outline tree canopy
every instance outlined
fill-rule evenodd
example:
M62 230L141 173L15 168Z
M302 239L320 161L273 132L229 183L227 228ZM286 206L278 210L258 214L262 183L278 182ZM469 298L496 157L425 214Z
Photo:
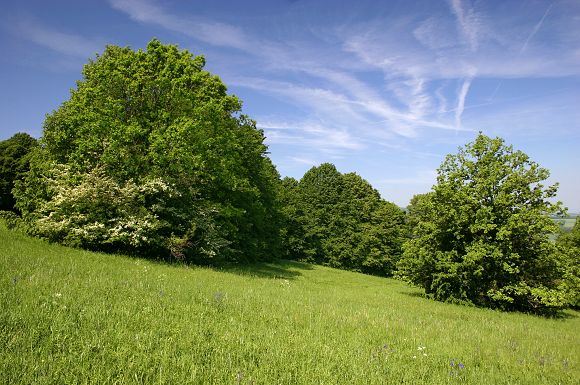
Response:
M288 257L302 259L335 267L379 275L391 275L401 252L404 212L395 205L382 199L377 191L366 181L355 173L342 174L329 162L308 170L299 182L287 177L283 182L284 211L287 217L286 234Z
M159 253L169 252L175 257L203 261L221 256L230 260L270 258L276 254L279 237L276 201L278 174L268 157L263 134L252 120L241 114L241 101L228 93L226 87L218 77L204 70L205 59L153 39L144 50L133 51L129 48L108 45L103 53L84 66L83 75L68 100L45 118L42 146L32 159L31 171L17 189L18 204L32 232L56 241L92 248Z
M511 310L542 311L561 308L567 304L560 287L563 270L562 257L548 237L558 229L549 215L561 212L560 203L553 203L558 185L545 186L541 183L548 178L549 172L531 160L526 154L507 145L499 138L492 139L480 133L475 141L459 149L458 153L447 157L438 170L437 183L429 194L417 201L420 214L413 230L413 238L406 243L403 257L399 264L400 274L425 289L427 294L439 300L456 301Z

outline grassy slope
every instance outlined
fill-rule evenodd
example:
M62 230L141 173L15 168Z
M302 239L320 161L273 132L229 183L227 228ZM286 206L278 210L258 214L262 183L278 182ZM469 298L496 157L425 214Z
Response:
M0 384L128 383L161 384L209 383L238 384L445 384L449 383L494 384L577 384L580 377L580 318L577 313L567 313L568 317L557 320L436 303L422 298L417 291L397 281L291 262L226 271L170 266L143 260L81 251L53 245L0 228ZM463 364L464 368L449 366L452 360Z

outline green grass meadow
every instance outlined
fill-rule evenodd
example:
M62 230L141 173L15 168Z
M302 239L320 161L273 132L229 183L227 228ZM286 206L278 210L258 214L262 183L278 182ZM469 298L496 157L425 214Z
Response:
M557 319L479 309L435 302L422 297L419 291L398 281L293 262L285 262L240 268L218 269L169 265L137 258L88 252L49 244L3 228L0 232L0 384L461 384L578 384L580 380L580 314L572 311Z

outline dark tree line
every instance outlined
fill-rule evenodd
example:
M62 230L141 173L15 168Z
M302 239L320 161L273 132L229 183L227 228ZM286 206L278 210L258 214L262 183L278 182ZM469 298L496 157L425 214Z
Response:
M382 199L377 191L366 181L355 173L341 174L332 164L326 163L307 171L300 181L289 178L283 179L283 205L286 222L285 235L287 256L339 268L386 276L391 275L400 256L404 235L404 212L395 205Z

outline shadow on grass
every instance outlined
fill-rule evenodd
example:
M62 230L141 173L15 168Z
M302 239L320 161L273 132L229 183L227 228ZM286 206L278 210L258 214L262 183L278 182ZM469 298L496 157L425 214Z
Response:
M471 308L488 309L509 314L523 314L546 319L554 319L561 320L578 318L580 315L580 311L572 309L566 309L557 311L539 312L536 313L532 312L524 312L516 310L504 310L491 308L487 308L482 306L477 306L470 304L448 301L438 301L432 298L423 292L419 291L399 291L400 294L415 298L420 298L436 302Z
M295 261L281 260L280 261L268 263L259 263L243 265L238 265L224 266L219 268L220 271L246 276L250 276L262 278L275 279L286 279L290 280L302 276L302 271L307 270L311 270L314 268L309 264Z
M429 298L425 293L418 291L402 291L398 293L411 297L418 298L429 299Z

